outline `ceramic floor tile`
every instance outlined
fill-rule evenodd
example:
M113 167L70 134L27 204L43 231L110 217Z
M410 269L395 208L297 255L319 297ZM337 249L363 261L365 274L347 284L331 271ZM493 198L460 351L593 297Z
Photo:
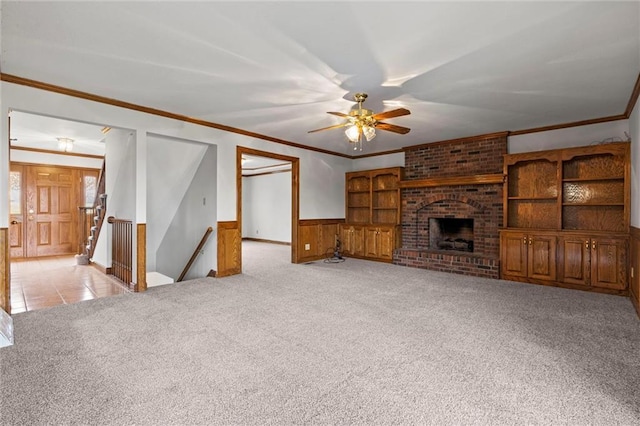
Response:
M12 261L11 266L12 311L15 313L44 308L66 303L74 303L99 297L107 297L128 292L128 290L116 280L103 274L95 268L87 265L77 265L74 256L60 256L58 257Z

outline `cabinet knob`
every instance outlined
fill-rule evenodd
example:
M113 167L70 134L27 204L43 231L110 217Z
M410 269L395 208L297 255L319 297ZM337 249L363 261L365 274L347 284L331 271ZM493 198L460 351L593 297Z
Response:
M527 242L527 237L525 237L527 236L523 237L523 244L525 244L526 246Z
M589 244L589 240L586 240L585 243L585 248L588 250L590 248Z
M529 245L533 244L532 243L532 239L530 237L528 241Z
M594 240L591 245L593 250L596 250L596 243Z

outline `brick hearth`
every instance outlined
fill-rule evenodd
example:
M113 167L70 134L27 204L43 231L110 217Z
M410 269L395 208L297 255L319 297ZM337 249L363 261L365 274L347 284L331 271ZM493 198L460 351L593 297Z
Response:
M393 262L400 265L469 275L499 278L499 229L503 220L503 205L501 176L503 172L503 156L507 151L506 133L424 145L405 151L405 179L402 183L402 248L395 251ZM474 219L473 232L474 248L472 253L436 249L429 246L429 218L470 218Z

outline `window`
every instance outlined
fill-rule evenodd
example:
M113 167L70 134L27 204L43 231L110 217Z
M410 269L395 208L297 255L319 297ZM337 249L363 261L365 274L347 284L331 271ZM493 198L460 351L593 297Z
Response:
M97 193L97 176L93 175L84 175L83 183L84 193L84 207L92 207L95 201Z
M22 173L18 171L11 171L9 176L10 186L10 214L14 215L18 215L22 214Z

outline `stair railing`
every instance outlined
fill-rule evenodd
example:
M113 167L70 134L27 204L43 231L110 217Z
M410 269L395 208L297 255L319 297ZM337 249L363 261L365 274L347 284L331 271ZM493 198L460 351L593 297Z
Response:
M194 251L191 257L176 282L181 282L184 278L195 261L198 255L202 253L202 249L206 243L209 236L212 233L213 229L212 227L208 227L203 236L200 242Z
M128 286L132 283L133 249L133 228L131 220L118 219L112 216L107 219L108 223L112 225L112 265L109 272Z

